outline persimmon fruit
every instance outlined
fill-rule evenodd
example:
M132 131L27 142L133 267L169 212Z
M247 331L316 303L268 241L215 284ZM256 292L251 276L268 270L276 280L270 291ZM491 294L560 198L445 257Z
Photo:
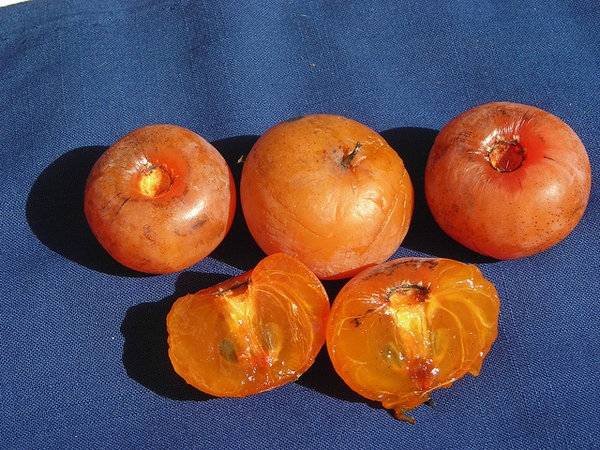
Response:
M321 279L337 279L348 278L364 268L385 261L396 251L408 231L413 211L413 186L401 158L378 133L365 125L345 117L328 114L313 114L282 122L267 130L257 141L248 154L243 166L240 184L240 198L242 210L251 235L266 254L284 252L301 260Z
M497 259L511 259L529 256L550 248L564 239L581 220L589 199L591 187L591 171L589 157L583 144L575 132L563 121L550 113L532 106L506 102L497 102L480 105L457 116L444 126L436 138L428 159L425 172L425 192L428 205L435 220L448 235L470 249Z
M169 124L155 124L136 129L124 136L101 155L88 176L84 194L84 212L93 234L112 257L125 266L146 273L167 273L182 270L198 262L211 253L224 238L232 223L236 205L236 192L231 170L221 154L207 140L187 129Z
M383 407L393 410L397 418L415 423L406 413L421 404L429 401L431 392L436 389L449 386L467 373L478 375L484 359L496 338L500 304L495 286L483 277L479 269L474 265L443 258L401 258L368 268L351 279L340 291L333 302L327 326L327 349L336 372L355 391L368 399L381 402Z
M179 298L173 305L167 317L169 356L175 370L187 383L208 394L219 397L244 397L272 389L297 379L311 366L325 341L325 331L330 305L326 291L316 276L301 262L287 254L279 253L265 257L252 270L211 287Z

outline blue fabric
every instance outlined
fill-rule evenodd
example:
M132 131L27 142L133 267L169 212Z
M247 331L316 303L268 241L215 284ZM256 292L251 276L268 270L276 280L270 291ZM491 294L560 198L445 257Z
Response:
M600 174L600 3L586 0L423 1L419 0L339 1L290 0L282 1L34 0L0 8L0 407L0 449L204 448L317 449L473 449L600 448L598 374L600 367L599 260L600 191L594 183L588 208L580 224L564 242L534 257L495 263L465 250L437 230L423 202L422 187L425 159L437 131L455 115L480 103L502 100L531 104L554 113L574 128L588 149L596 181ZM82 215L82 191L88 171L103 150L132 129L151 123L172 123L189 128L214 143L231 164L238 182L241 166L235 162L267 128L290 117L317 112L344 114L381 132L405 159L417 190L417 207L409 235L395 256L434 255L475 262L498 289L502 304L498 337L478 377L466 376L450 389L433 392L436 407L417 407L415 427L395 420L386 411L352 393L335 374L325 352L298 382L246 399L214 399L193 390L173 373L166 355L165 316L175 298L251 268L262 256L238 215L231 233L213 255L190 269L173 275L141 276L114 263L93 239ZM341 283L326 284L333 296Z

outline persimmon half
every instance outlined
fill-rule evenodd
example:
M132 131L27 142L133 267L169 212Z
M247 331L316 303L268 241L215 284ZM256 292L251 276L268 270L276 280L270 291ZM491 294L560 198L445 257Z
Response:
M297 379L311 366L325 341L325 329L330 306L328 296L321 282L303 263L288 255L280 253L268 256L259 262L253 270L201 291L181 297L173 305L167 317L169 356L175 370L187 383L208 394L219 397L243 397L272 389Z
M254 239L266 254L281 252L287 253L301 260L321 279L335 279L348 278L367 266L385 261L397 250L407 233L413 212L413 186L401 158L378 133L365 125L341 116L326 114L313 114L282 122L267 130L257 141L247 156L243 166L240 185L240 199L245 220Z
M123 137L101 155L88 176L84 196L84 212L93 234L112 257L125 266L145 273L166 273L179 271L191 266L210 254L223 240L232 223L236 205L236 192L231 170L219 151L202 137L187 129L173 125L156 124L136 129Z
M400 258L366 269L350 280L340 291L333 302L327 328L327 349L336 372L355 391L366 398L383 403L383 407L393 410L397 418L414 423L414 419L405 414L415 407L430 400L430 395L433 390L451 385L467 373L478 375L484 359L496 338L500 303L494 285L484 278L477 267L449 259L433 258Z
M531 106L506 102L480 105L459 115L443 127L436 138L427 162L425 174L425 192L428 205L435 220L449 236L474 251L499 259L511 259L529 256L550 248L564 239L581 220L589 199L591 187L591 171L589 157L583 144L575 132L563 121L550 113Z

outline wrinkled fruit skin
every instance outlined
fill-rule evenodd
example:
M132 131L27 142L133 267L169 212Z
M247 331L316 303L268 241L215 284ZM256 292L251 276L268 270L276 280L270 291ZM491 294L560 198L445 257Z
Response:
M589 158L581 141L570 127L552 114L531 106L505 102L480 105L459 115L442 128L430 153L425 172L425 192L429 207L436 221L449 236L474 251L499 259L511 259L529 256L540 252L562 241L573 229L583 216L590 195L591 173Z
M380 135L366 126L347 118L325 114L314 114L283 122L266 131L253 146L244 163L240 186L240 200L246 222L253 237L266 254L281 252L287 253L301 260L321 279L335 279L348 278L367 266L382 262L389 258L399 246L407 233L413 213L413 186L402 160Z
M191 131L174 125L150 125L133 131L119 140L99 158L88 177L84 197L84 212L93 234L112 257L125 266L146 273L168 273L182 270L198 262L212 252L224 238L233 221L236 193L232 174L225 160L209 142Z
M253 270L204 290L178 298L167 317L169 356L175 370L187 383L208 394L219 397L244 397L272 389L297 379L311 366L325 341L325 329L330 307L328 296L322 284L304 264L288 255L279 253L266 257Z
M393 410L397 418L414 423L414 418L406 416L406 412L429 400L431 391L443 387L447 387L467 373L478 375L483 361L496 337L500 303L494 285L484 278L477 267L452 260L435 258L400 258L365 270L351 279L339 293L333 303L327 327L327 348L335 370L352 389L366 398L380 402L386 408Z

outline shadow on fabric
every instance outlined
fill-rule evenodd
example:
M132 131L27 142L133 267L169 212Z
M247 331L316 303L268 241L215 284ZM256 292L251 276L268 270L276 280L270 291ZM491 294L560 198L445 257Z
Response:
M92 270L120 276L149 276L124 267L112 258L97 241L87 223L84 213L84 191L87 177L96 161L108 147L102 146L88 146L71 150L58 158L42 171L33 184L26 203L26 217L30 228L42 244L58 254Z
M104 250L92 234L83 213L83 198L86 179L94 163L107 148L103 146L90 146L75 149L58 158L39 175L31 189L26 206L26 215L30 228L42 243L55 252L90 269L113 275L128 276L147 276L120 265ZM122 323L121 332L124 337L123 364L130 378L161 396L177 400L208 400L212 397L193 388L174 372L168 356L166 317L176 299L183 295L211 286L228 278L222 275L182 272L177 280L174 294L156 302L139 304L129 309ZM380 133L402 158L412 179L415 191L415 210L410 229L402 246L422 253L469 262L488 262L492 260L470 251L450 238L439 228L428 209L424 192L424 173L428 155L437 134L435 130L416 128L396 128ZM238 136L216 141L212 143L222 154L231 168L238 194L236 215L230 232L210 256L243 271L252 269L265 255L255 242L246 225L239 201L239 187L243 164L240 159L247 154L260 136ZM368 400L351 390L336 373L324 346L311 368L297 380L298 384L331 397L353 402L360 402L378 409L382 408L379 403ZM332 302L346 280L324 282Z
M353 403L363 403L374 409L383 409L382 405L378 402L372 401L361 396L350 388L335 371L328 353L326 345L324 345L312 365L295 383L330 397ZM331 303L348 280L340 280L322 281L327 292Z
M77 263L96 271L122 276L149 276L124 267L113 259L102 247L94 237L87 223L83 210L83 199L86 180L91 168L108 146L87 146L72 150L61 156L42 171L31 188L26 205L26 216L30 229L43 244L53 251ZM403 159L413 182L415 193L415 204L412 222L402 246L409 249L434 256L451 258L466 262L490 262L494 260L475 253L453 240L440 229L428 209L424 192L424 173L428 155L437 134L436 130L417 128L395 128L380 133ZM251 236L244 219L239 198L239 187L243 164L240 159L248 154L259 136L249 135L228 138L212 142L224 157L231 168L238 195L236 213L231 229L223 241L213 252L211 256L225 263L244 271L252 269L265 255Z
M495 259L479 254L465 247L451 238L439 227L428 208L424 188L424 177L428 157L438 132L437 130L422 128L404 127L387 130L380 133L389 144L402 158L413 183L415 196L413 217L408 233L401 245L405 248L436 257L441 257L453 259L467 263L487 263L496 261Z
M201 401L208 400L214 397L204 393L189 385L174 371L168 355L166 318L174 302L180 297L190 293L194 293L223 281L229 277L218 274L204 274L193 272L183 272L177 279L174 294L167 297L157 302L142 303L129 308L121 325L121 333L124 338L122 362L129 377L143 386L161 396L175 400L190 400Z
M259 137L255 135L247 135L232 137L212 142L211 143L223 156L231 169L236 188L236 212L231 228L220 245L211 253L211 257L243 271L247 271L253 269L259 261L266 256L254 240L246 224L243 214L240 201L240 182L243 165L243 160Z
M424 175L428 156L438 132L437 130L412 127L404 127L386 130L380 133L403 160L413 183L415 193L414 212L410 228L404 241L402 247L432 256L449 258L468 263L481 263L492 262L497 260L479 254L465 247L448 236L435 221L427 205L424 189ZM211 255L221 261L245 271L252 269L265 255L252 237L245 222L239 198L241 173L243 165L242 160L249 152L260 136L248 135L223 139L212 143L225 158L231 169L236 184L237 200L236 215L230 231L223 241Z

